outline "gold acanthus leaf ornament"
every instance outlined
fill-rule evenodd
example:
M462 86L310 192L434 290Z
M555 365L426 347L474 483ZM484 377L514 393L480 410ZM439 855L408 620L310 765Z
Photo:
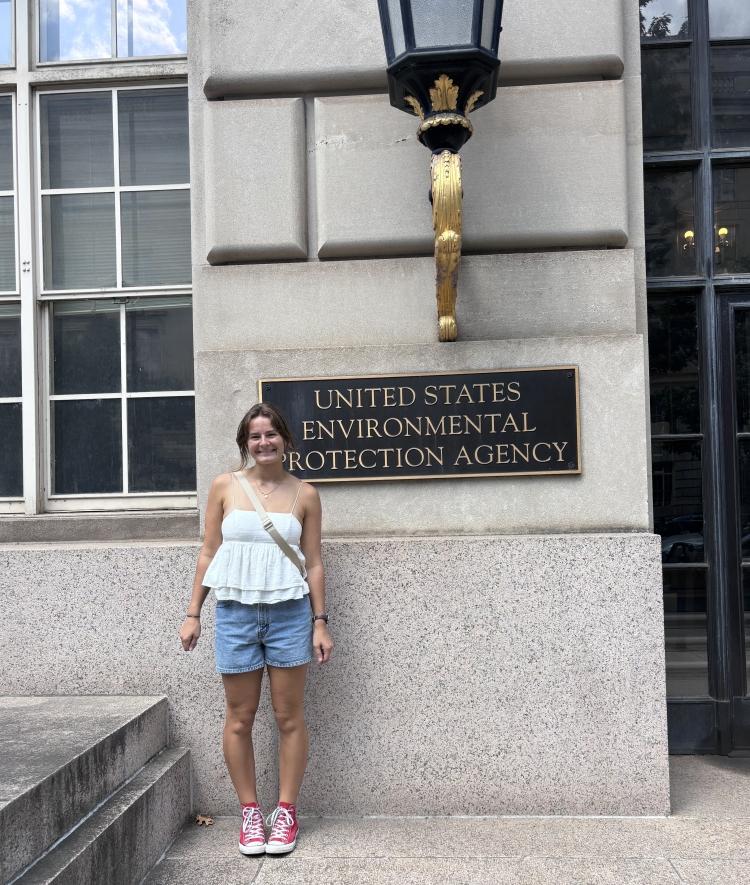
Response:
M479 99L484 94L482 90L477 90L471 94L466 103L464 114L466 115L470 114L473 110L476 104Z
M404 98L405 102L410 105L415 115L419 117L422 121L424 118L424 113L421 105L418 100L414 97L410 95L406 95Z
M433 111L456 111L459 87L454 84L451 78L444 74L435 81L435 87L430 89L430 98Z

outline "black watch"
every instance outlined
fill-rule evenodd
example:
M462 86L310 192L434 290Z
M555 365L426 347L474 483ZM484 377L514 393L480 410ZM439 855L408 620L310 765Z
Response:
M313 626L316 621L321 620L327 625L329 621L329 617L327 613L328 612L324 612L313 616L312 617Z

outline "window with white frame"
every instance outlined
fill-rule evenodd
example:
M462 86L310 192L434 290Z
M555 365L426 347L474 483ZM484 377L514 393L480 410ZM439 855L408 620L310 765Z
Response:
M13 96L0 94L0 500L19 499L22 495L22 422L21 357L21 318L16 256L16 213L14 151Z
M183 86L43 92L38 97L41 298L45 303L49 389L47 447L49 454L47 510L74 508L87 498L87 508L162 506L166 495L179 506L179 495L196 491L192 326L190 297L190 228L187 93Z
M39 0L39 62L44 63L116 59L139 57L164 57L185 55L187 42L186 0Z
M42 93L39 98L41 201L42 292L172 287L190 282L190 224L187 92L185 86Z
M0 67L8 67L13 65L14 61L14 6L12 0L0 0Z

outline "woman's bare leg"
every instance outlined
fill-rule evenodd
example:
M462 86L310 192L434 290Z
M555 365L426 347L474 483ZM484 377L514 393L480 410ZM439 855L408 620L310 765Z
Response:
M255 766L252 738L252 729L260 698L263 671L262 668L252 672L237 674L222 674L226 703L226 710L223 737L224 756L231 779L241 804L257 802Z
M268 666L272 703L279 733L279 801L295 804L304 775L307 761L308 745L308 736L304 716L304 693L307 665L285 668Z

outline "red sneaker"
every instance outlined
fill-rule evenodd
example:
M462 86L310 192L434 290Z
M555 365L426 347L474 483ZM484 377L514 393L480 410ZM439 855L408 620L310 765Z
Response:
M239 839L239 851L246 855L256 855L266 853L266 840L263 817L259 807L255 804L243 806L242 811L242 821Z
M276 855L291 852L295 847L299 829L295 807L291 805L285 806L279 805L266 821L271 831L266 846L266 853Z

